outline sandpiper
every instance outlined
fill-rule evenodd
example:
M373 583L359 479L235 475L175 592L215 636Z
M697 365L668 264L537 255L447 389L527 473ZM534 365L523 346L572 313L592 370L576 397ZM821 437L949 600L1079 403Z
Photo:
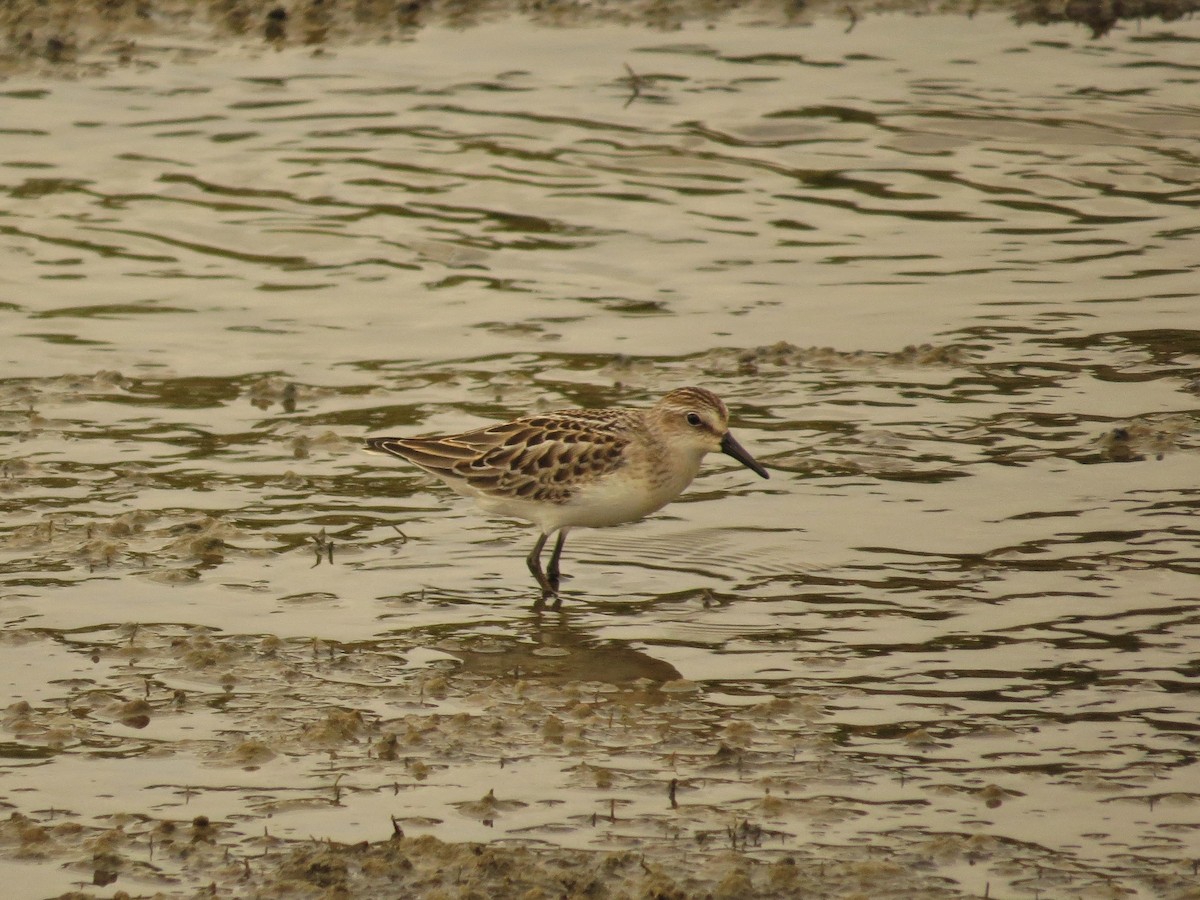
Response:
M397 456L444 481L452 489L475 500L487 512L532 522L541 532L526 562L542 593L534 605L539 609L552 597L556 608L561 605L559 563L568 530L574 527L606 527L639 520L675 499L692 482L706 453L721 450L766 479L769 474L739 443L728 430L729 413L724 403L713 392L696 386L672 390L650 408L569 409L533 415L455 435L410 438L382 437L367 439L366 449ZM540 557L550 535L558 534L548 566L543 570Z

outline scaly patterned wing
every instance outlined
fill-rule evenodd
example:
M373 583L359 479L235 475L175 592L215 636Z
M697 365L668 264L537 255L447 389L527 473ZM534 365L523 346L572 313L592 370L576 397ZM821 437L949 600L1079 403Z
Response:
M447 482L487 496L559 503L567 501L581 485L615 470L625 463L622 451L631 439L621 426L625 423L625 410L572 410L528 417L462 434L431 438L378 438L367 440L368 448L398 456Z

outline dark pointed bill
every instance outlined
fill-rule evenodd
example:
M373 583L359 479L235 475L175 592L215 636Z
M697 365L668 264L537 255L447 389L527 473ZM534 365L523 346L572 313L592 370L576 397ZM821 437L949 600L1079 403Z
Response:
M722 452L732 457L765 479L770 477L767 470L754 459L728 431L722 439L720 446Z

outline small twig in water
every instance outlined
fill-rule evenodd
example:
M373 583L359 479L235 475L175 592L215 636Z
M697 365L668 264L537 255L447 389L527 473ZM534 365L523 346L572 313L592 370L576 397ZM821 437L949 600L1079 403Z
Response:
M624 67L628 74L626 80L630 89L630 93L623 107L626 108L636 99L640 96L644 79L640 76L625 62Z
M328 562L332 565L333 561L334 540L328 538L324 529L318 535L313 537L316 559L312 567L320 566L322 559L322 554L326 556Z

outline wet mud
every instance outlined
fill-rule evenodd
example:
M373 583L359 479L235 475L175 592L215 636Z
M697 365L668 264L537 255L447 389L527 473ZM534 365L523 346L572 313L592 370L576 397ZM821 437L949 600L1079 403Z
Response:
M1200 11L1200 0L942 0L867 0L848 4L839 0L754 0L711 0L707 2L522 2L518 0L378 0L283 2L276 0L110 0L91 2L15 0L0 10L0 74L34 71L53 76L77 77L120 67L155 66L205 53L204 42L234 42L252 46L332 48L350 43L373 43L415 40L424 27L466 28L513 15L538 26L569 27L614 23L670 31L691 23L749 22L764 26L801 25L819 16L843 18L851 30L862 17L882 13L973 15L985 11L1007 12L1017 23L1046 24L1065 22L1083 25L1098 39L1120 22L1174 21Z
M674 678L652 661L621 657L570 639L570 629L546 625L533 639L417 636L352 644L226 636L202 628L132 625L69 635L10 634L4 641L24 653L65 651L77 659L81 675L60 681L62 705L52 709L19 701L3 711L3 730L20 744L27 765L81 751L101 760L140 759L146 768L188 772L187 779L154 784L153 792L196 803L213 789L240 795L241 815L219 818L128 812L89 819L71 807L11 812L0 825L0 843L9 862L54 866L80 884L73 897L111 896L109 884L132 896L353 896L727 897L878 896L909 898L968 896L935 869L957 863L1017 873L1038 890L1103 895L1110 878L1029 844L951 832L897 831L867 845L830 847L817 836L857 813L841 797L872 774L870 761L844 757L819 699L797 690L735 708L713 703L699 685ZM449 842L411 833L436 821L411 809L427 785L454 780L465 767L488 771L499 786L441 809L486 831L518 818L529 823L501 842ZM272 821L340 808L364 797L376 798L381 839L353 843L277 836ZM1188 870L1126 867L1119 884L1154 885L1158 896L1188 897L1194 877ZM548 799L536 783L536 766L522 778L505 777L536 759L568 774L570 797ZM983 782L964 799L984 811L1021 798L1020 794ZM901 736L918 774L920 757L939 748L936 735L916 728ZM273 788L280 767L306 767L308 788ZM554 845L564 834L587 832L608 850L575 850ZM1196 797L1160 795L1157 802L1194 804ZM780 825L803 820L806 835ZM593 666L606 669L601 679L587 680Z
M832 708L859 705L871 692L868 680L833 691L790 678L736 696L690 680L654 653L588 633L570 603L561 614L528 613L515 633L485 625L399 627L391 638L345 641L246 634L152 621L66 630L35 627L7 631L2 639L10 671L21 671L23 659L54 660L58 676L7 707L0 719L9 763L35 767L74 754L106 767L134 761L147 774L140 811L117 780L84 805L12 810L0 826L0 846L9 865L52 867L78 884L71 897L133 896L360 897L851 897L946 898L978 895L945 876L946 870L985 868L1032 893L1122 897L1133 886L1159 897L1188 898L1196 878L1188 863L1138 855L1122 860L1120 874L1038 845L966 828L895 827L862 844L835 836L870 812L903 817L949 801L986 814L1033 798L980 772L961 784L942 783L929 766L953 741L939 717L892 724L849 723ZM325 572L390 545L396 554L413 549L400 530L367 548L353 535L292 538L248 528L236 514L199 517L130 510L108 518L59 512L6 533L1 549L10 571L87 572L185 589L225 567L286 557ZM967 345L908 346L889 353L779 344L698 354L686 366L709 380L803 372L819 379L864 373L879 380L977 375L988 368ZM56 407L140 389L136 381L111 371L91 376L9 382L8 416L30 434L66 426ZM1085 460L1134 460L1199 451L1200 419L1127 421L1062 451ZM916 454L892 442L882 453L844 439L771 464L820 477L954 478L949 466L901 470ZM1098 749L1083 753L1063 776L1099 792L1117 777L1133 805L1194 810L1200 794L1154 787L1167 768L1189 765L1185 749L1114 777ZM338 809L353 810L351 828L380 836L360 841L279 833ZM241 401L256 408L291 397L330 399L337 391L259 381L243 385ZM1037 724L993 721L971 735L999 747L1029 740ZM43 489L48 472L18 461L5 465L5 486L13 495ZM335 611L339 594L316 589L278 598L283 608ZM705 592L671 599L686 617L738 601L738 596ZM813 636L781 638L806 652L799 663L816 677L832 663ZM624 360L595 375L633 383L653 380L654 368ZM424 590L394 599L396 610L472 601ZM311 452L352 459L357 448L344 441L317 440ZM216 796L237 814L181 813ZM440 825L478 836L450 842L421 832ZM878 788L920 784L921 800ZM781 636L765 631L763 648L777 652ZM114 476L139 486L136 469ZM477 837L500 829L503 840Z

